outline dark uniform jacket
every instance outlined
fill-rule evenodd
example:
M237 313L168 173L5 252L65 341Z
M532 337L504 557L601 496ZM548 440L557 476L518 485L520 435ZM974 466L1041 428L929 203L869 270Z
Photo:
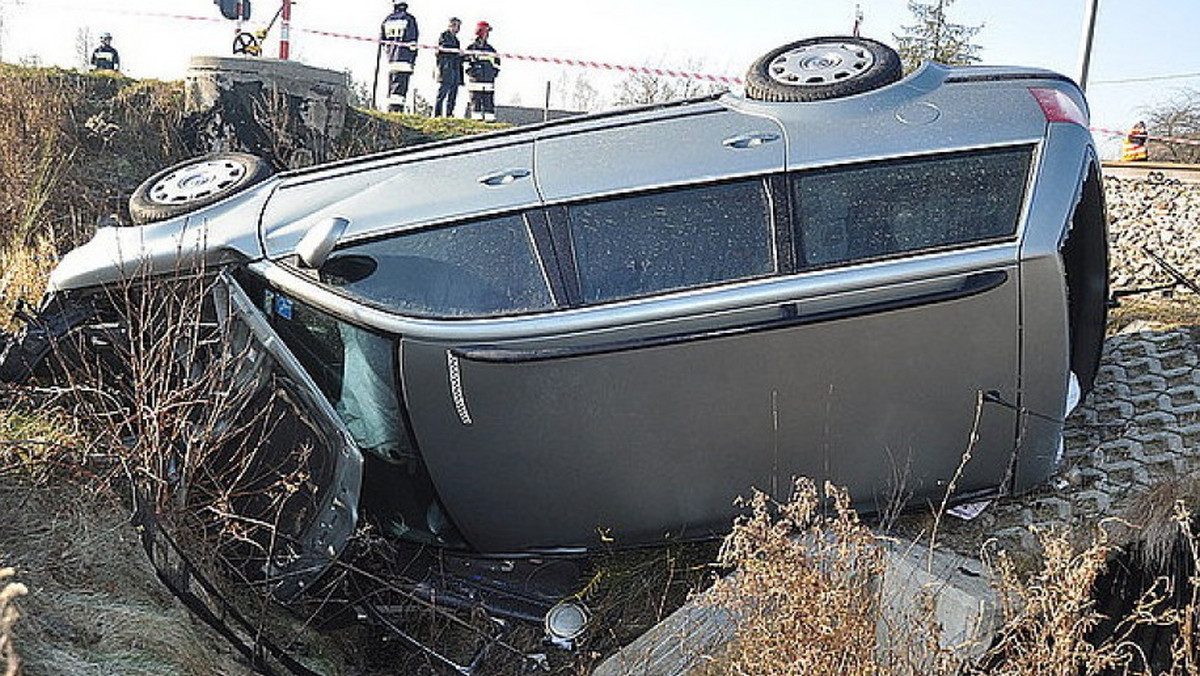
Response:
M94 50L91 59L91 64L94 69L103 70L119 70L120 66L120 61L118 52L114 47L101 45Z
M467 56L467 75L472 81L489 83L494 82L500 71L499 65L500 61L499 57L494 55L496 51L488 42L477 39L468 47L468 51L479 52L488 52L492 54L472 54Z
M389 62L403 61L410 63L415 62L417 51L411 47L403 47L398 43L414 43L418 40L419 32L416 18L405 11L391 13L381 25L381 39L384 43L387 50Z
M438 41L439 51L437 55L438 81L448 85L461 85L463 75L462 70L463 56L458 52L461 43L453 32L446 30L441 35Z

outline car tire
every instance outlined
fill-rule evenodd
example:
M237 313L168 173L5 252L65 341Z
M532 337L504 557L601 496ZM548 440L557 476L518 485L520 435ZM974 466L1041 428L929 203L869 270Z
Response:
M895 82L903 76L900 57L893 49L877 41L856 37L819 37L797 41L772 50L756 60L747 73L744 92L748 99L775 102L807 102L840 98L873 90Z
M263 181L274 173L272 167L263 159L251 154L238 152L219 152L192 159L166 168L143 181L130 197L129 206L130 216L134 224L141 225L182 215L214 203Z

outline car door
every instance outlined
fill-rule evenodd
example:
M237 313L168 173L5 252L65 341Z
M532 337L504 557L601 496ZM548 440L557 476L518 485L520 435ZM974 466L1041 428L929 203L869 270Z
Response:
M795 307L804 324L779 335L789 343L776 352L792 376L783 391L781 437L790 448L801 449L784 466L788 472L822 476L849 488L860 503L882 509L914 499L936 504L953 489L960 496L1009 488L1016 446L1020 330L1019 313L1018 238L1035 145L1019 144L793 171L790 177L798 266Z
M739 114L713 102L682 116L655 110L635 121L536 141L537 181L548 208L538 226L547 229L568 295L563 309L548 317L513 318L482 329L405 342L405 381L414 427L446 506L469 542L487 552L505 552L594 546L608 539L623 545L707 533L730 513L736 493L770 478L770 459L756 455L771 438L769 403L756 399L762 388L742 361L755 358L734 338L734 359L722 340L694 342L692 338L779 316L777 305L744 303L730 285L768 281L779 269L771 178L783 170L784 142L781 128L770 119ZM689 346L668 346L678 338Z

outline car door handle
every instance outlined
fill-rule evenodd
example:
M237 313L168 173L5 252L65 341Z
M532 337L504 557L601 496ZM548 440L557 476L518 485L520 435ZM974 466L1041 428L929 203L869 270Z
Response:
M723 140L722 144L728 148L739 149L743 149L757 147L761 145L779 140L780 134L769 132L752 132L729 137Z
M500 186L509 184L519 179L526 178L532 173L529 169L510 169L480 176L477 180L484 185L493 186Z

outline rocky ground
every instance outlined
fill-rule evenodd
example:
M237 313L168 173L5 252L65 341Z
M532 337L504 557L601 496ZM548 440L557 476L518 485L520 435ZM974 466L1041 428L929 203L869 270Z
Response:
M1175 281L1145 251L1150 250L1193 281L1200 281L1200 184L1171 181L1155 182L1131 179L1105 178L1106 200L1110 222L1111 264L1112 268L1111 283L1113 288L1119 290L1160 286Z

